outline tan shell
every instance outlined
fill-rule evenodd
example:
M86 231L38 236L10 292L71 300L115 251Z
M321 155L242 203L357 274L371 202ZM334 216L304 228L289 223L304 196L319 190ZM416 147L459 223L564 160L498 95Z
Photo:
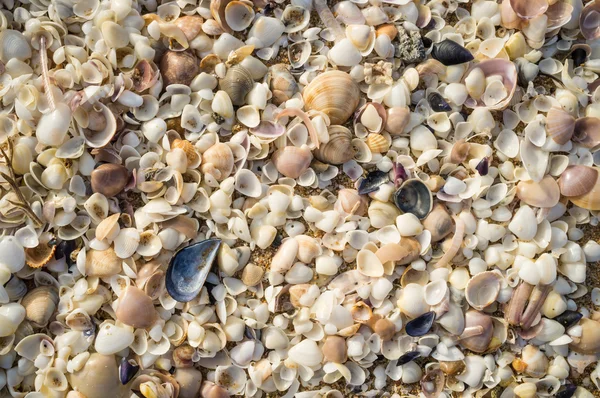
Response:
M189 86L196 75L199 73L200 69L199 63L197 57L189 51L185 51L181 52L168 50L162 57L160 63L160 68L163 79L163 83L165 87L172 84L181 84Z
M121 192L127 184L129 177L129 171L123 165L109 163L107 164L102 164L91 172L91 185L93 193L102 193L106 198L110 198Z
M228 177L232 173L234 166L234 156L230 147L224 143L217 143L203 153L203 160L201 168L203 173L207 173L212 175L219 181L221 181Z
M357 215L361 217L365 215L368 209L368 201L366 197L362 195L359 195L357 190L353 189L342 189L338 191L338 195L337 200L334 206L336 210L349 214Z
M251 72L241 65L235 65L229 69L224 78L220 80L219 85L220 89L226 92L229 96L233 104L237 106L242 106L245 102L245 98L252 88L254 83Z
M470 144L464 140L458 140L452 147L450 155L450 162L454 164L460 164L467 160L469 153L470 148Z
M398 33L398 30L394 24L389 23L387 24L383 24L378 26L376 30L376 36L378 37L381 35L387 35L390 39L392 41L395 39Z
M295 79L289 70L288 66L284 64L277 64L270 67L270 74L271 78L270 82L270 86L272 93L272 101L276 106L288 100L298 91L298 85Z
M393 136L397 136L401 135L406 127L410 121L410 112L409 108L405 107L393 107L388 109L387 110L387 118L385 126L385 130Z
M559 188L562 195L567 197L578 196L586 194L594 187L598 177L598 170L592 167L580 165L571 165L566 168L561 175L558 181Z
M69 384L87 398L95 398L118 397L125 395L125 387L120 384L118 369L116 360L113 355L104 355L97 353L92 353L81 370L73 373L67 373Z
M194 145L190 141L186 140L179 139L175 139L171 145L172 148L180 148L185 152L188 164L188 167L193 167L198 165L200 161L200 156L197 151Z
M173 363L176 368L186 368L193 367L193 363L192 358L195 352L195 348L194 348L187 344L185 344L178 347L173 350Z
M311 151L306 147L302 147L286 146L275 151L272 156L271 159L277 170L282 174L287 177L296 179L308 169L313 158Z
M186 16L179 17L174 23L184 34L189 42L192 40L201 32L202 24L204 20L201 16L197 15L184 15Z
M157 318L157 314L152 303L152 299L141 290L134 286L129 286L120 294L118 307L116 311L116 318L123 323L138 328L147 328L151 326Z
M395 324L387 318L381 318L374 323L373 330L374 332L379 335L382 341L388 341L392 339L396 331L395 328Z
M338 363L342 363L346 362L347 358L347 351L346 342L344 338L339 336L332 335L327 337L323 345L322 349L325 360L328 361Z
M429 215L423 220L423 227L431 233L431 242L437 242L443 239L452 232L454 225L452 218L443 204L437 203L433 208Z
M600 322L587 318L583 318L580 322L582 329L582 336L575 340L568 346L573 350L579 353L593 355L600 353Z
M344 72L335 70L336 71L329 71L319 75L314 79L304 88L303 95L306 109L319 111L325 113L330 119L331 125L341 125L345 123L355 111L360 99L360 90L350 75Z
M225 11L226 7L232 0L211 0L210 5L210 12L214 19L225 32L229 33L233 32L229 26L226 21L225 15Z
M573 141L574 141L587 148L593 148L600 144L600 118L594 117L583 117L576 120L574 127Z
M352 144L352 132L344 126L334 125L329 127L329 140L326 144L321 144L319 148L314 151L314 155L316 159L322 162L334 165L342 164L352 159L356 152Z
M546 119L546 130L549 136L558 144L563 145L567 143L573 135L575 124L575 118L570 114L561 108L557 107L552 107L548 113Z
M522 181L517 184L517 196L525 203L532 206L539 207L550 208L556 205L560 199L560 191L559 186L552 176L547 175L540 182L528 181Z
M388 151L390 144L381 134L372 133L366 138L366 143L372 153L383 153Z
M40 286L28 292L21 301L21 305L26 309L26 319L30 321L35 327L45 327L56 309L58 302L58 294L56 290L53 286Z
M241 279L243 283L247 286L255 286L261 281L264 274L264 269L261 267L251 263L248 263L244 268Z
M87 276L108 277L118 274L121 270L123 260L119 259L115 253L114 249L111 247L106 250L102 251L92 249L86 253L85 271Z
M470 310L465 315L465 332L463 332L463 336L469 336L461 338L461 345L470 350L479 353L486 352L493 336L493 324L490 316L481 312ZM471 330L474 330L473 335L470 335ZM479 330L475 330L471 328L479 328Z
M393 261L398 265L406 265L417 259L420 255L421 247L419 243L416 239L408 237L403 237L399 243L391 243L383 245L377 250L376 255L383 264L389 261Z

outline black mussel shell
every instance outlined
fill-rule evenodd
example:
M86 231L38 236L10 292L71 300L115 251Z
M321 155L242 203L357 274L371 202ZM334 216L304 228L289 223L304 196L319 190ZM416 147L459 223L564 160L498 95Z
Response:
M411 213L420 219L424 219L431 212L433 204L433 198L430 189L421 180L415 179L410 179L405 182L393 195L394 202L401 211L405 213Z
M476 169L481 176L484 176L488 174L489 170L489 162L487 158L484 158L477 164Z
M389 181L389 177L388 173L380 170L376 170L369 173L361 180L358 187L358 193L361 195L370 193L378 190L380 186L388 182Z
M433 43L431 39L427 37L423 36L422 37L422 41L425 48L429 48L431 47Z
M553 319L558 322L567 329L575 325L582 319L583 315L579 312L570 310L566 310L566 311L559 315Z
M437 60L446 66L456 65L472 61L474 58L470 51L453 41L448 39L446 39L441 42L434 44L431 54L433 58Z
M578 387L574 384L564 384L559 390L556 394L556 398L571 398L574 394L577 388Z
M139 370L139 365L132 359L128 359L125 357L123 357L120 364L119 369L119 376L120 382L124 385L131 381L136 374Z
M410 362L420 357L421 357L421 353L418 351L411 351L402 355L397 361L397 366L401 366Z
M574 65L572 66L577 67L578 67L582 65L586 60L587 56L587 52L583 48L579 48L575 50L570 54L570 57L573 61Z
M450 111L453 109L451 107L438 92L432 92L428 95L427 99L432 109L436 112L445 112Z
M188 302L195 298L201 290L211 269L221 243L221 239L208 239L188 246L178 251L172 259L167 270L165 284L168 292L172 298L179 302Z
M435 312L431 311L421 315L414 319L408 322L405 327L406 332L409 336L416 337L422 336L428 333L433 325L435 318Z
M58 259L65 258L67 265L71 266L73 262L71 256L72 252L77 249L78 245L76 239L72 240L64 240L59 243L58 244L54 253L54 257L58 260Z

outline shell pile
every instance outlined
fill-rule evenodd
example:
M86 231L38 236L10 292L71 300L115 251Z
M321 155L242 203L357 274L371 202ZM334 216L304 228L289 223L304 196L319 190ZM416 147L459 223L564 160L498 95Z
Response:
M69 398L382 397L593 397L600 386L600 229L600 0L183 0L0 0L0 397Z

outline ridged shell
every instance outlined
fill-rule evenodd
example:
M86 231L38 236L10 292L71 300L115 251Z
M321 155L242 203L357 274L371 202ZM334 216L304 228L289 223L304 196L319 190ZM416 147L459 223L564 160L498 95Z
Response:
M367 145L372 153L382 153L387 152L390 146L388 142L385 137L380 134L373 133L368 136L366 141Z
M32 57L32 53L31 48L27 39L23 34L15 30L7 29L0 32L0 61L6 64L10 59L16 59L24 61Z
M188 51L179 52L173 51L167 51L162 57L160 63L160 68L163 78L163 82L165 87L172 84L181 84L189 86L194 78L200 71L199 61L195 55Z
M21 303L21 305L26 309L26 319L33 323L37 327L45 327L55 310L58 302L58 294L56 290L53 286L41 286L32 290L26 294Z
M179 139L175 139L171 145L172 148L180 148L185 152L188 163L188 167L199 164L200 157L194 145L190 141Z
M48 243L54 238L49 233L45 233L40 236L38 245L33 248L25 248L25 255L27 264L32 268L38 268L42 267L52 260L56 249L56 245Z
M322 162L334 165L342 164L353 158L356 152L352 144L352 134L350 130L342 126L334 125L329 127L329 140L326 144L321 144L320 148L314 151L315 158Z
M583 195L587 193L594 187L598 177L598 170L592 167L580 165L572 165L567 167L558 180L560 191L563 196L570 197Z
M585 194L579 196L571 197L570 199L572 203L582 208L589 210L600 210L600 178L597 178L595 183L589 192ZM593 168L597 171L599 169Z
M110 198L121 192L125 187L129 178L129 172L124 166L116 164L103 164L96 168L91 174L91 188L94 193L100 193L106 197Z
M561 108L557 107L552 107L548 113L546 119L546 130L549 136L558 144L563 145L567 143L573 135L575 124L575 118L570 114Z
M304 88L303 95L305 105L308 110L314 110L324 112L330 119L331 125L342 125L348 120L355 110L358 105L360 98L360 91L357 85L349 74L338 70L325 72L314 79Z
M233 153L228 145L224 143L217 143L204 152L202 156L203 158L201 169L204 173L208 173L214 176L219 181L221 181L228 177L232 173L234 165L234 158Z
M252 74L244 67L240 65L235 65L228 70L226 75L219 83L220 89L226 92L229 96L233 104L237 106L243 105L245 102L245 98L252 88L254 82L252 78Z

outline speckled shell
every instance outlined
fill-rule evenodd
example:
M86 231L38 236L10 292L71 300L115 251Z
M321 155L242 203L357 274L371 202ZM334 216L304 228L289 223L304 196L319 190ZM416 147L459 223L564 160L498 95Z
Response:
M357 85L349 74L338 70L325 72L314 79L304 88L303 95L305 105L307 109L320 111L326 114L330 119L332 125L340 125L346 122L353 113L358 105L360 97L360 91Z

